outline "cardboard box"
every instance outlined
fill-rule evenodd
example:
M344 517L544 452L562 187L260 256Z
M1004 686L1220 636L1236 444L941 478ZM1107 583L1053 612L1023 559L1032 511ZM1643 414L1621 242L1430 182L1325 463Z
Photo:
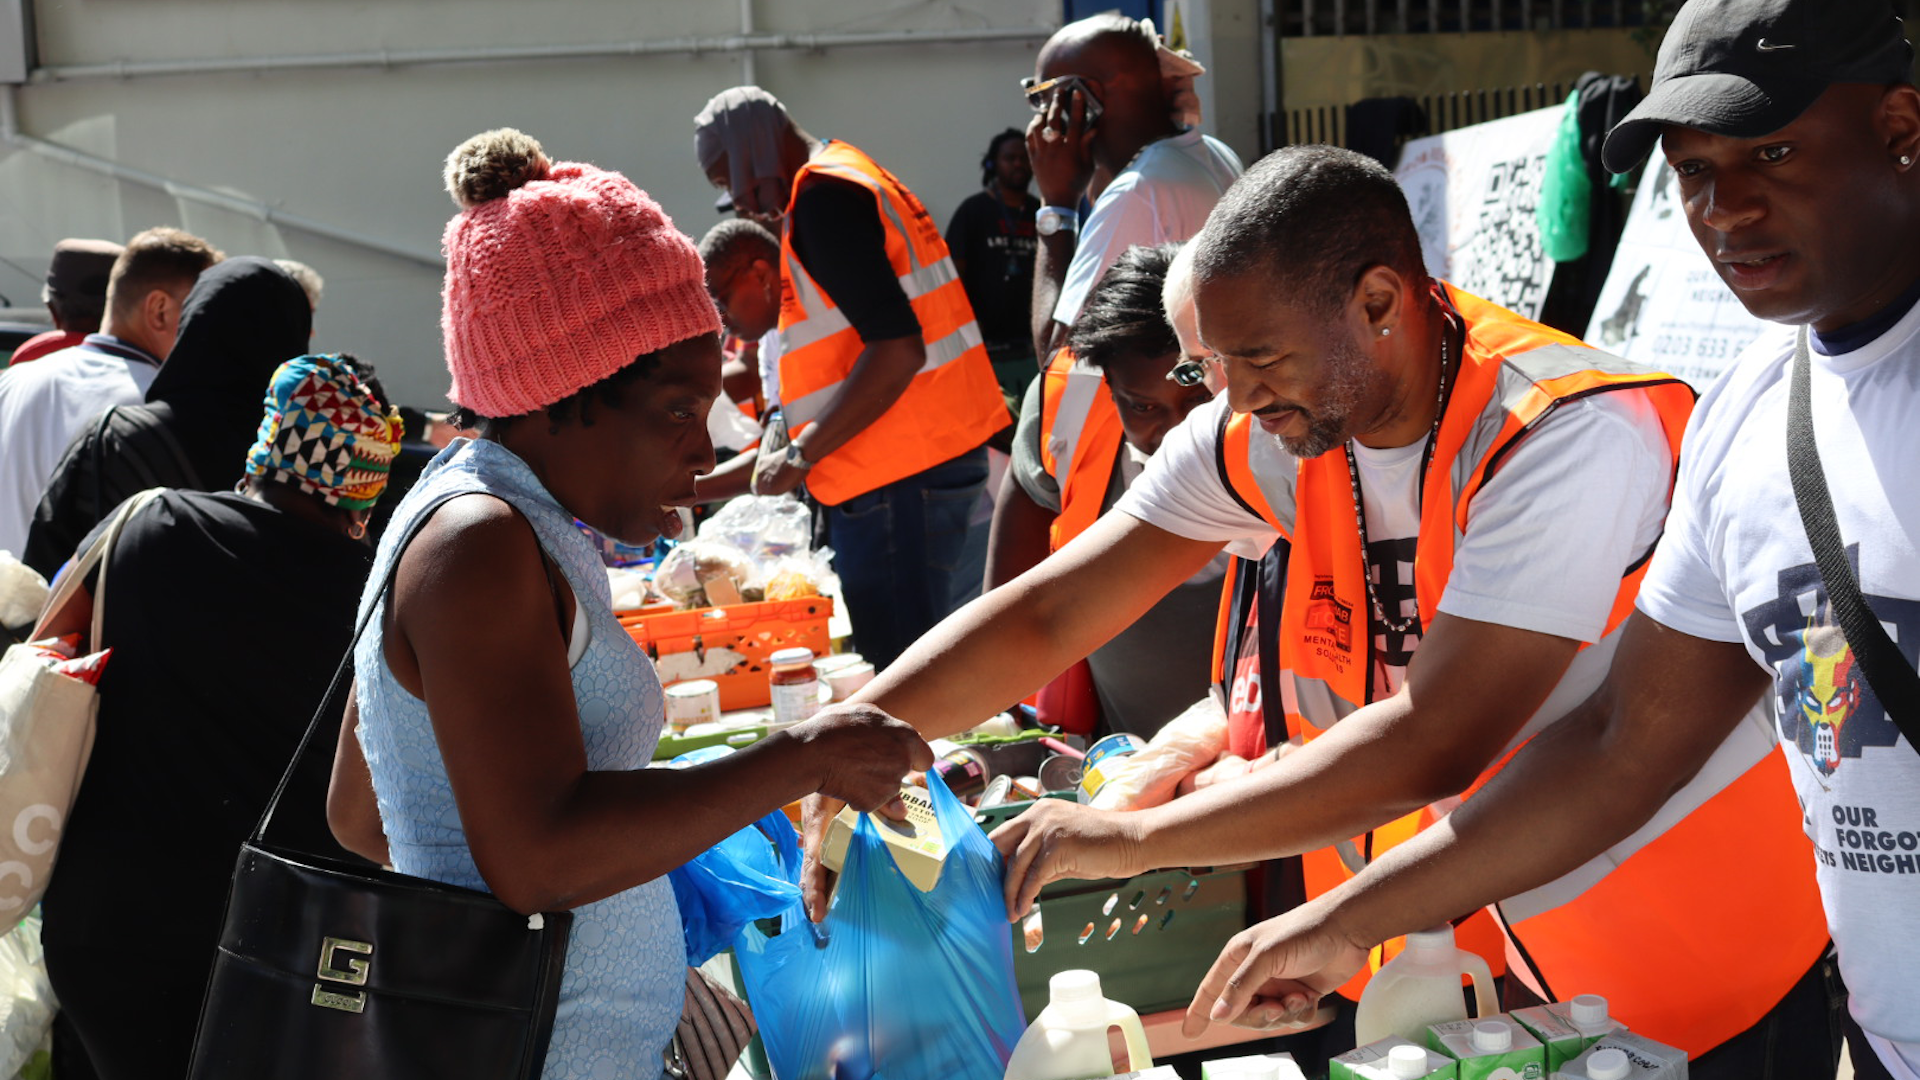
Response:
M930 891L937 882L948 848L940 829L926 788L902 788L901 797L907 809L907 821L899 822L878 814L872 815L873 824L901 872L921 891ZM843 866L860 814L849 807L843 809L830 824L821 851L821 862L836 873Z

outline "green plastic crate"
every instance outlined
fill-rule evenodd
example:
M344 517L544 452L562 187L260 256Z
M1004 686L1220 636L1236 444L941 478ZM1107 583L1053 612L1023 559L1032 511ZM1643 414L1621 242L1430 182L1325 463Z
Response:
M1058 880L1041 889L1037 905L1042 917L1043 937L1035 951L1027 951L1023 925L1011 926L1016 981L1030 1022L1048 1002L1048 980L1059 971L1082 968L1099 973L1105 997L1127 1004L1143 1015L1186 1007L1209 968L1232 937L1250 924L1249 866L1158 870L1126 880ZM1018 803L976 811L975 820L989 832L1032 804Z

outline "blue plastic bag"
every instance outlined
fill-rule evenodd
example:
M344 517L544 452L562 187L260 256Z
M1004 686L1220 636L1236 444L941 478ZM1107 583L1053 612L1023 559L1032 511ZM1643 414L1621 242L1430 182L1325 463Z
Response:
M669 873L681 917L688 965L696 967L733 944L741 929L754 920L778 916L801 898L797 880L801 860L797 837L784 813L776 810ZM706 747L675 757L669 767L684 768L731 754L730 747Z
M669 874L679 909L687 951L687 965L696 967L733 944L743 927L755 920L777 916L798 901L801 892L786 870L799 867L800 857L796 834L783 812L774 811L753 825L736 833Z
M863 815L851 841L828 920L816 928L797 901L781 914L778 932L770 937L757 923L746 926L735 946L742 976L774 1073L783 1080L999 1080L1026 1023L1013 971L1012 944L1002 894L1003 861L965 808L934 774L928 774L929 795L949 851L933 891L923 893L901 873L870 819Z

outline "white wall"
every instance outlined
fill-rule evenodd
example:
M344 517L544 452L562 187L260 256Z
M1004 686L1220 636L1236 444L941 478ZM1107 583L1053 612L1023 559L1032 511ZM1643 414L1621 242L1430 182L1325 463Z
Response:
M171 178L265 201L284 211L369 234L431 256L453 207L439 180L443 156L467 135L508 124L533 133L552 154L622 171L656 196L681 228L696 237L719 218L692 154L691 118L713 93L742 81L743 57L736 52L687 55L60 80L40 78L16 92L21 131ZM1032 41L756 52L757 81L783 99L801 124L816 134L855 142L903 177L941 221L978 185L977 162L990 134L1028 118L1017 84L1061 10L1050 0L893 3L888 0L750 0L755 31L766 33L1034 28ZM732 35L742 29L739 3L638 0L40 0L35 6L41 68L131 60L245 58L427 48L569 45ZM151 224L179 224L234 254L285 256L309 262L328 279L316 326L316 348L355 351L379 367L397 399L426 406L442 402L437 269L107 179L30 154L0 148L0 259L0 293L31 306L53 241L70 234L121 239ZM1213 0L1216 9L1251 7L1251 0Z

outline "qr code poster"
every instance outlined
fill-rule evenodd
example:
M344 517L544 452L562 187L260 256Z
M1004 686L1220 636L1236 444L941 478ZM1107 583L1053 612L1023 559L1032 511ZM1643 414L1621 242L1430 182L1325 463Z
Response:
M1464 290L1531 318L1538 317L1552 277L1553 263L1542 250L1535 217L1546 158L1563 111L1563 104L1408 142L1394 171L1408 198L1429 272Z
M1748 313L1714 269L1688 228L1673 171L1656 152L1642 177L1617 251L1585 337L1589 343L1640 363L1671 373L1704 390L1768 324Z

